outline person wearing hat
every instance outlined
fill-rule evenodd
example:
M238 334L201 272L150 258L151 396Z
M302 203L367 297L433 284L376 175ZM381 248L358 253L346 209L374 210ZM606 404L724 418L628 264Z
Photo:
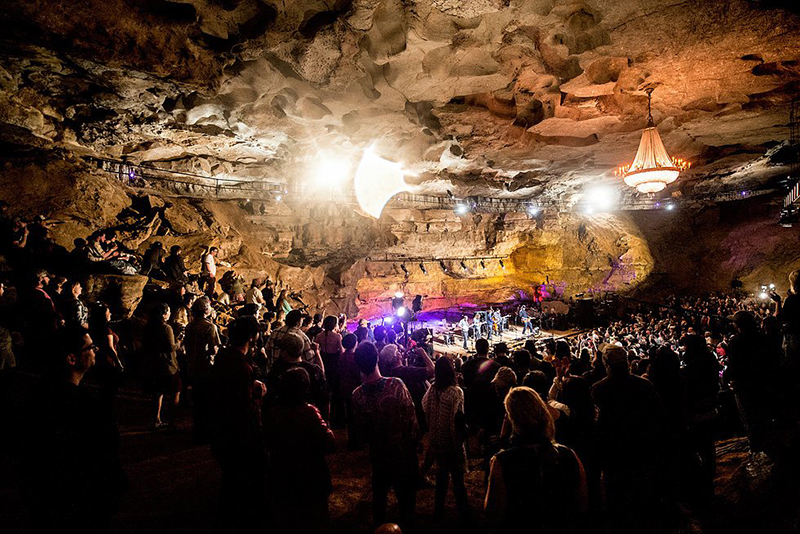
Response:
M280 339L280 358L273 363L267 378L267 385L271 400L275 400L275 394L278 390L278 385L283 375L291 369L300 368L304 369L309 377L309 401L318 409L324 420L328 421L329 409L329 397L327 384L324 372L320 366L307 362L302 359L305 348L306 339L296 332L288 331Z
M56 370L52 358L54 340L61 322L61 318L56 309L52 299L46 290L50 277L48 272L40 269L34 272L29 290L25 295L22 304L24 324L24 338L26 342L26 354L27 362L35 370L46 373Z
M600 348L608 375L592 387L591 396L598 409L598 459L602 470L610 517L621 523L613 525L616 531L634 531L652 516L657 501L655 476L660 458L659 448L665 428L665 424L654 386L647 379L630 374L627 350L615 344L602 344Z

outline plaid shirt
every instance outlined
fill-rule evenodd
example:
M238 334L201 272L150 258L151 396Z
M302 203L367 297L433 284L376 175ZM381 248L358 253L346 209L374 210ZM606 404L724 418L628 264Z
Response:
M279 359L284 338L288 335L296 335L302 338L304 343L303 351L301 356L303 360L308 363L316 364L316 354L307 335L297 327L291 327L284 325L273 332L266 344L265 349L267 361L267 369L271 368L273 363Z

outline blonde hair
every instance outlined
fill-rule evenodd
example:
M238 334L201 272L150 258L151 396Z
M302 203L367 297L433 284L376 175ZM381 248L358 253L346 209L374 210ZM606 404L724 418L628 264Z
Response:
M510 390L505 399L504 403L507 414L511 423L514 435L538 441L542 438L553 443L555 439L555 427L553 419L546 405L537 392L529 387L515 387Z

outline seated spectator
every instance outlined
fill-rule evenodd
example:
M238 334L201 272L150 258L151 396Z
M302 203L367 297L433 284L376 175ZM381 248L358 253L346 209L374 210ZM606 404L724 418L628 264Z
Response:
M484 507L500 533L539 532L581 532L582 519L587 509L587 491L585 477L581 462L572 450L555 442L555 428L550 412L538 394L529 387L512 388L505 400L506 412L512 428L512 447L496 454L492 459Z
M335 450L334 436L316 407L308 403L310 382L308 372L301 367L294 367L281 374L275 385L277 392L276 402L265 410L263 420L264 435L266 448L269 453L269 464L267 477L273 499L272 513L274 532L288 534L292 533L315 534L326 530L328 521L328 497L332 490L331 480L325 456Z
M93 233L89 238L88 256L89 262L96 266L100 266L100 272L107 271L122 274L136 274L136 269L129 261L129 256L119 253L115 245L106 250L107 238L107 234L104 230Z
M173 245L170 250L170 254L165 260L163 266L163 270L166 275L168 281L177 286L183 286L189 282L188 270L185 265L182 253L182 248L178 245Z
M163 270L166 253L163 245L160 241L153 242L143 256L140 274L160 280L166 280L166 275Z

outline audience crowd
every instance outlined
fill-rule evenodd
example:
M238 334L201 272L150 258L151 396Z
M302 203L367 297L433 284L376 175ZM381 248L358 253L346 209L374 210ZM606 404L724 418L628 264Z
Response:
M328 500L333 488L326 458L336 447L335 432L346 432L348 450L369 449L374 526L395 520L405 532L414 532L418 488L429 483L428 472L435 467L435 516L442 517L451 480L460 525L470 530L476 505L484 509L492 532L584 532L600 526L610 532L643 531L668 523L683 506L705 506L714 492L715 441L720 435L727 397L745 430L754 459L781 461L795 449L800 387L800 279L795 270L785 299L772 292L773 303L729 294L671 298L662 306L631 303L605 326L560 339L535 337L525 327L523 344L514 348L479 337L473 355L438 355L426 330L408 333L400 326L372 326L363 319L349 325L347 317L307 313L300 294L265 277L247 283L230 268L218 278L219 248L209 247L199 259L200 273L188 270L180 248L153 243L141 259L118 243L114 231L98 231L69 252L52 242L44 216L29 223L6 217L3 205L1 253L11 269L0 286L0 374L5 428L13 428L13 454L31 523L37 532L82 528L90 532L104 532L128 484L119 456L114 406L120 387L142 390L152 398L152 427L159 432L174 430L180 409L191 410L193 440L209 446L223 473L215 531L240 533L266 526L276 532L325 532L328 521ZM146 274L152 281L131 320L114 320L111 303L85 301L83 279L89 273ZM470 502L465 484L470 458L479 458L486 486L484 503ZM390 489L398 500L398 514L391 518L387 506ZM41 377L20 395L21 377Z

